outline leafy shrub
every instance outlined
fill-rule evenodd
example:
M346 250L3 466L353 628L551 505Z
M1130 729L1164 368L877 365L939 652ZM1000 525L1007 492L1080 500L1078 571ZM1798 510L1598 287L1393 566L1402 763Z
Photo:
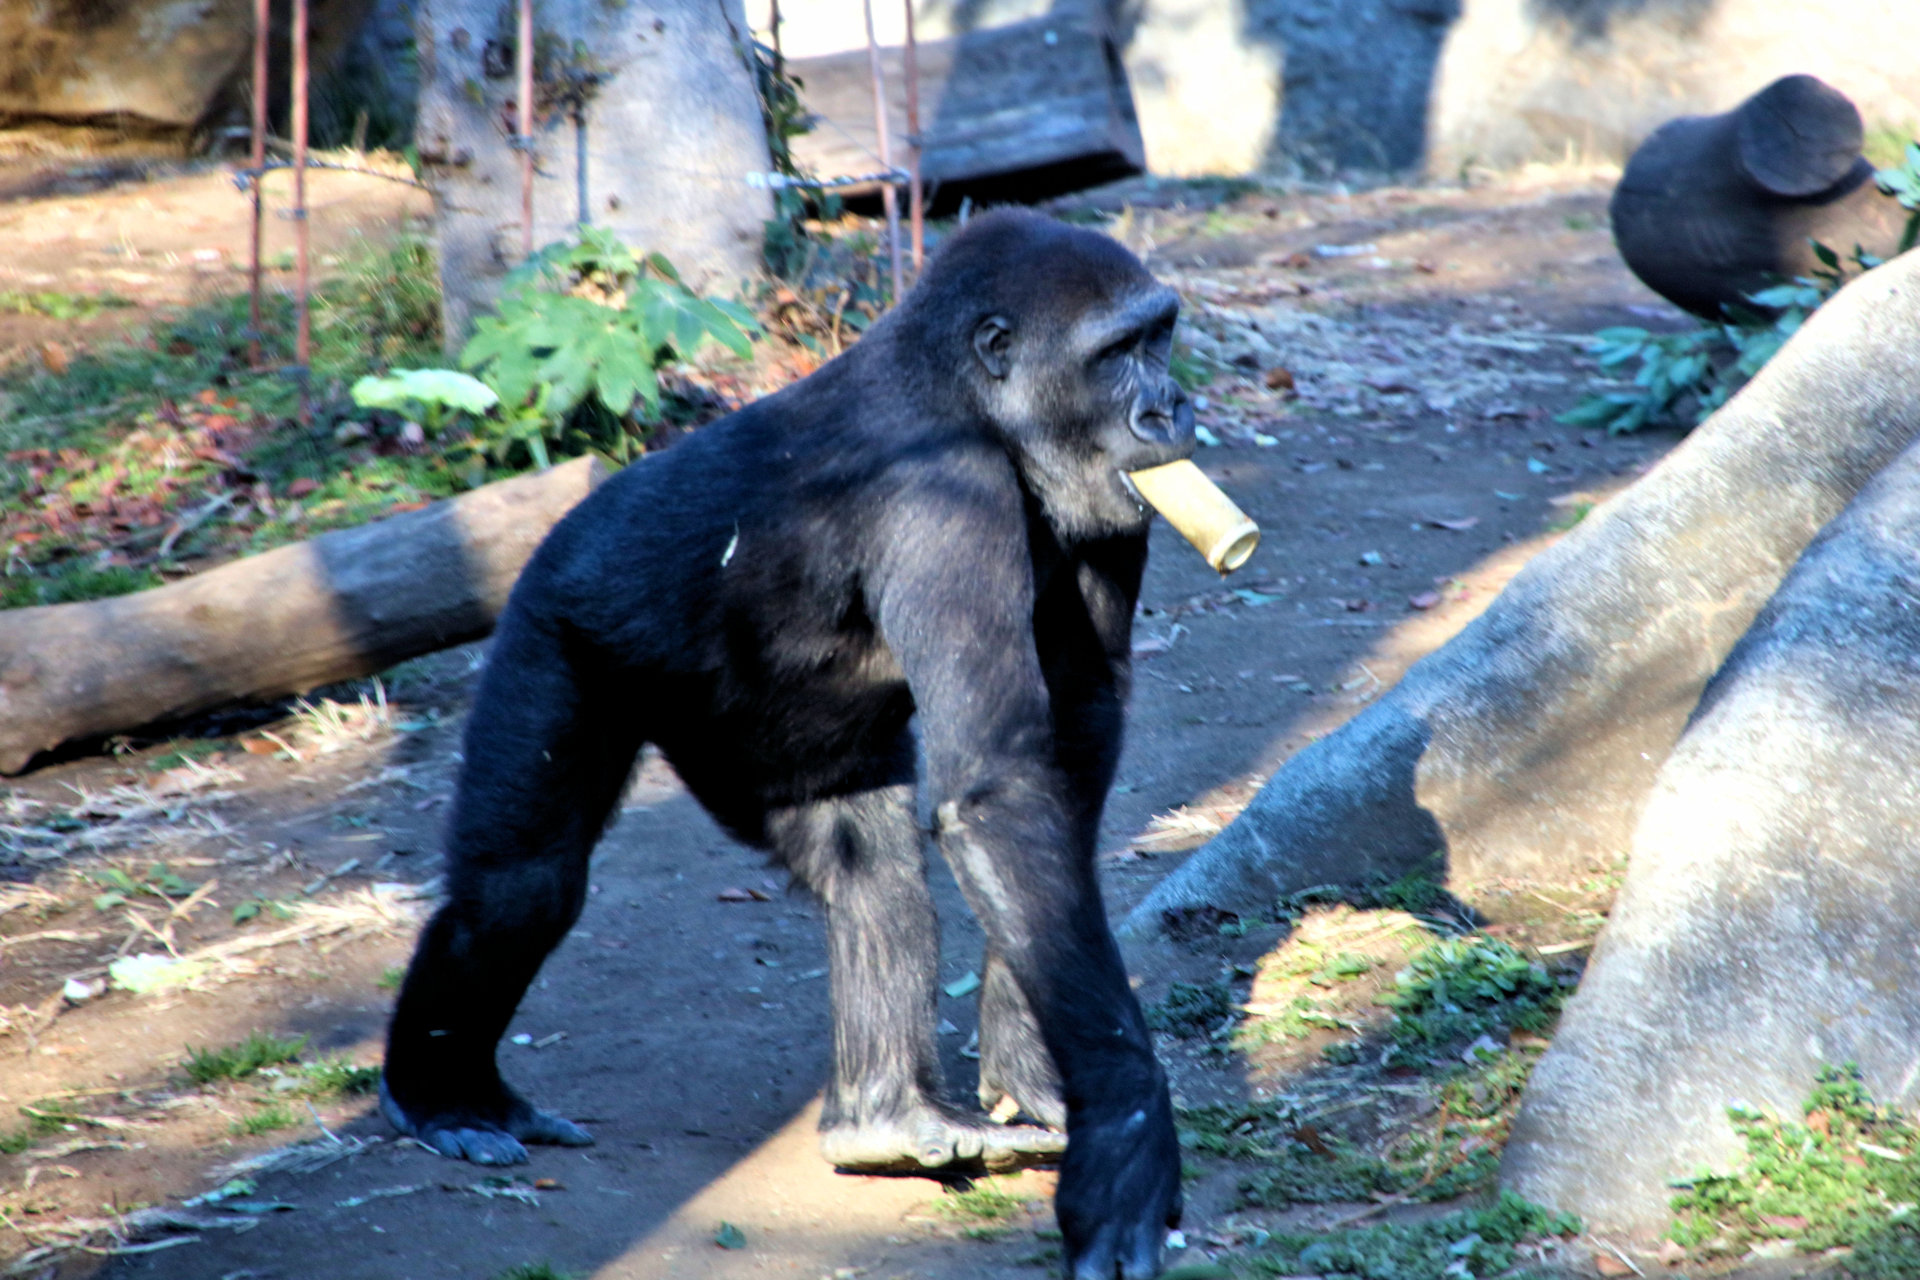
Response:
M1371 1280L1450 1280L1463 1274L1492 1277L1508 1270L1519 1260L1515 1245L1542 1236L1572 1236L1581 1230L1580 1220L1572 1214L1554 1212L1506 1191L1488 1208L1461 1211L1423 1223L1380 1225L1326 1234L1281 1234L1274 1237L1267 1251L1255 1256L1255 1265L1266 1274L1289 1275L1359 1276Z
M1236 1012L1237 1006L1232 989L1226 983L1190 984L1177 981L1171 984L1167 998L1144 1011L1149 1029L1168 1033L1183 1038L1194 1038L1208 1034Z
M1540 965L1512 946L1496 939L1475 936L1441 941L1414 956L1408 967L1396 976L1396 990L1379 998L1398 1014L1392 1032L1400 1044L1395 1054L1404 1058L1504 1028L1539 1030L1552 1020L1565 996L1560 984Z
M1906 1276L1916 1273L1898 1268L1901 1256L1920 1255L1920 1225L1913 1212L1920 1199L1920 1132L1900 1111L1876 1105L1864 1086L1857 1066L1823 1067L1798 1123L1781 1121L1748 1106L1729 1107L1728 1116L1747 1147L1746 1168L1726 1176L1704 1173L1684 1183L1671 1203L1676 1216L1669 1236L1703 1256L1743 1254L1754 1242L1792 1238L1801 1250L1813 1252L1850 1244L1859 1246L1848 1270L1865 1275Z
M541 461L549 442L560 443L570 422L588 438L586 442L624 460L633 454L636 441L626 428L630 413L642 423L657 420L660 410L659 368L670 361L690 359L707 342L716 342L744 357L759 326L749 311L733 302L700 297L687 287L669 262L658 253L637 256L609 230L584 225L575 239L545 247L510 275L496 314L479 320L459 359L462 366L476 372L500 397L504 413L475 427L496 451L520 442Z

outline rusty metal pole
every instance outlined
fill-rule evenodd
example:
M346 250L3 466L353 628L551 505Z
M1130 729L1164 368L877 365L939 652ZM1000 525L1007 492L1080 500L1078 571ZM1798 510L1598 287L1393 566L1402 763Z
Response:
M296 292L295 299L296 333L295 359L300 387L300 416L303 423L311 419L311 333L309 299L310 276L310 252L306 182L309 124L309 51L308 46L309 0L293 0L292 39L292 104L294 219L296 242Z
M882 197L887 224L891 266L892 298L896 305L903 293L902 264L897 195L892 177L893 168L889 136L883 74L873 21L872 0L863 0L879 156L882 169L889 175L883 180Z
M533 54L534 33L532 0L519 0L516 56L517 68L517 145L520 150L522 194L522 256L531 257L534 247L534 225L533 204L535 169L533 145Z
M919 112L919 86L913 0L904 0L905 20L905 98L910 180L909 193L912 266L917 276L923 265L924 255L924 190L921 175L922 142Z
M249 270L249 365L257 367L262 363L263 318L262 313L263 191L266 157L267 119L268 43L270 24L270 0L255 0L253 41L250 166L252 207Z

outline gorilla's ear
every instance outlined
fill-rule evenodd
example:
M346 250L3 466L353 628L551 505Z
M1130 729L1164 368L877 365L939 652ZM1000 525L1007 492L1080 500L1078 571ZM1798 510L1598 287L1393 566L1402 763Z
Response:
M996 380L1005 380L1010 370L1010 343L1012 332L1011 322L998 314L982 320L973 333L974 351L988 375Z

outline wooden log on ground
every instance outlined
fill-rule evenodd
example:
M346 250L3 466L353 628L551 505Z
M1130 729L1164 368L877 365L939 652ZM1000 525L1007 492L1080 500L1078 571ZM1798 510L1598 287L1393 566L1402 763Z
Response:
M946 187L949 206L963 190L981 197L1033 198L1143 171L1144 149L1124 68L1108 31L1063 19L1036 19L918 45L923 131L922 176L929 187ZM812 131L791 140L795 160L820 179L871 174L879 169L869 66L865 49L791 61L792 73L802 82L802 100L818 121ZM906 137L904 55L898 47L881 50L892 137Z
M18 772L37 755L65 743L177 719L224 704L277 698L378 671L400 661L487 634L521 569L548 530L606 476L606 468L588 457L539 474L502 481L427 507L234 562L167 586L113 599L0 611L0 773Z

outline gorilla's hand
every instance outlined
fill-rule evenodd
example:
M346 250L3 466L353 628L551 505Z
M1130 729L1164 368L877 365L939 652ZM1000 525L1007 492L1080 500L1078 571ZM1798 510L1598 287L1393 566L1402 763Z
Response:
M1068 1116L1069 1141L1056 1197L1056 1210L1064 1241L1068 1278L1075 1280L1149 1280L1160 1273L1161 1252L1168 1229L1178 1223L1181 1211L1181 1160L1168 1097L1163 1085L1155 1095L1124 1109L1099 1108Z

